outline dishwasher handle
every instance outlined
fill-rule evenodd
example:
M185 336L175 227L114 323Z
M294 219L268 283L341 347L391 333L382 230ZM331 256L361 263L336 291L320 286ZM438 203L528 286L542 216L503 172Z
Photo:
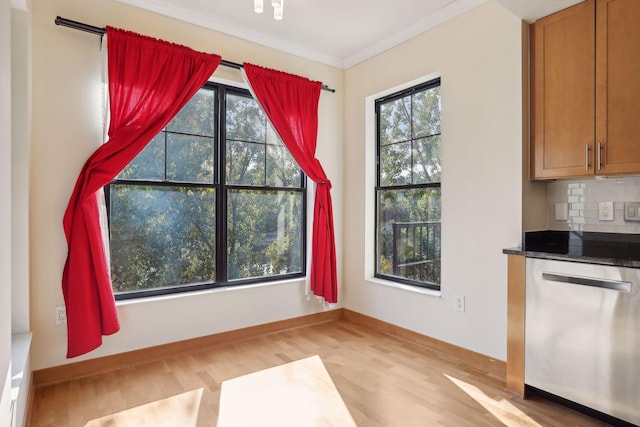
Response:
M578 276L571 276L564 274L544 272L542 274L542 278L546 280L593 287L608 289L627 293L631 292L631 283L629 282L601 279L590 278Z

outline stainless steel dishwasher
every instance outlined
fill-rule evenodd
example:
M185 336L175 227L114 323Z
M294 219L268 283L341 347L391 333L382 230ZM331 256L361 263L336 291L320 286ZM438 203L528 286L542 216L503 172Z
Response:
M525 384L630 423L640 425L640 269L540 259L526 258L525 374Z

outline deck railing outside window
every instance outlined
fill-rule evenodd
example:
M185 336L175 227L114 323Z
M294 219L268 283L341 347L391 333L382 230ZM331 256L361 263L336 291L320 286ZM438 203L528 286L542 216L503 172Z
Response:
M430 221L428 222L397 222L392 224L393 230L393 275L416 281L438 283L440 279L440 243L441 225L439 221Z

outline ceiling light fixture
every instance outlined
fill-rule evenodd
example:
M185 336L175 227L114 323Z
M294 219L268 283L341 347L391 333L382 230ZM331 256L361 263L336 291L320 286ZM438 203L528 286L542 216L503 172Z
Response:
M282 20L283 16L284 0L272 0L272 5L274 8L274 19L277 20Z
M282 20L283 16L284 0L270 0L271 4L274 9L274 20ZM264 9L264 0L254 0L254 11L257 13L263 13Z
M254 11L257 13L263 13L264 10L263 5L263 0L254 0Z

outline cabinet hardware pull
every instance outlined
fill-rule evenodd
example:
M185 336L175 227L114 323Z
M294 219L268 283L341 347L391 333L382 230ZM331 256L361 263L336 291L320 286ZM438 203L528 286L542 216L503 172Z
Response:
M602 167L602 157L601 153L603 146L603 144L602 143L598 143L597 146L597 168L599 171Z
M571 284L588 286L619 291L622 292L627 293L631 292L631 282L601 279L597 279L577 276L572 276L556 273L543 272L542 278L546 280L566 283Z
M585 169L588 171L590 167L590 162L589 164L590 158L590 144L586 144L585 149L585 153L586 157L585 162Z

